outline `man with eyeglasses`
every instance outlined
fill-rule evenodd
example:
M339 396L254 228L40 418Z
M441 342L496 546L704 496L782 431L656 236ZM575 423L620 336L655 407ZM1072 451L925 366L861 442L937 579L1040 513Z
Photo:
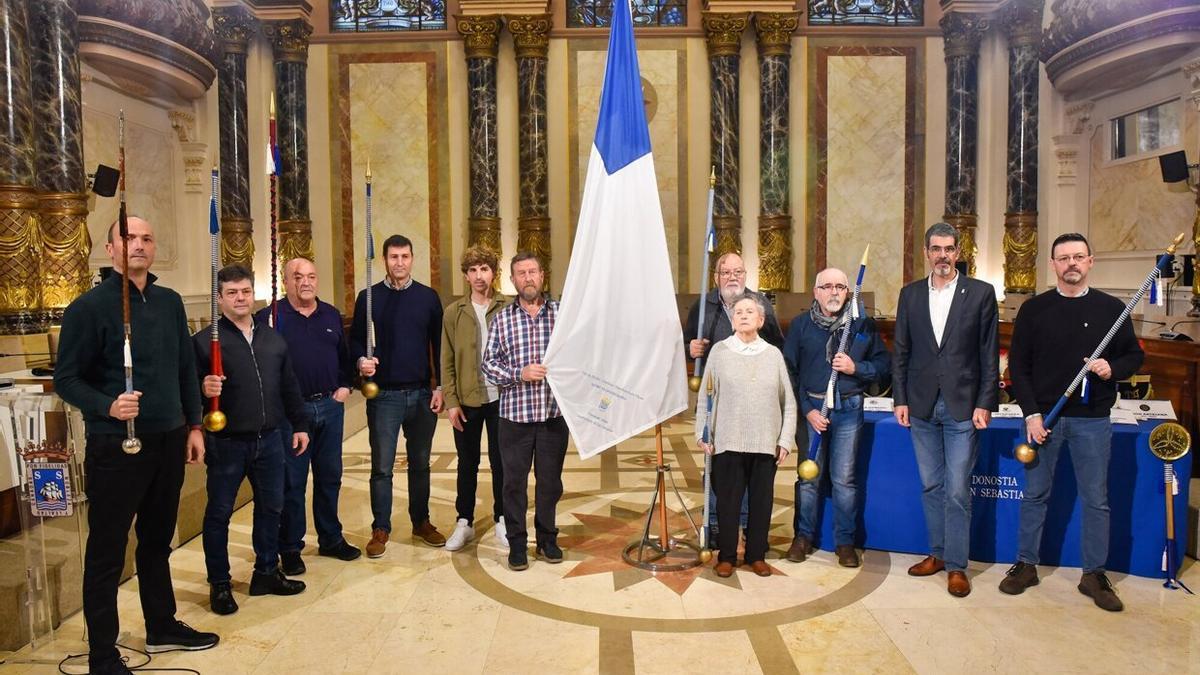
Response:
M992 411L998 410L998 314L994 289L991 284L959 274L955 267L959 256L959 232L948 223L936 223L926 231L924 252L932 271L929 277L908 284L900 292L895 329L893 372L894 415L900 425L911 428L913 445L923 488L922 496L931 553L908 571L911 576L929 576L945 569L948 573L947 592L957 597L966 597L972 589L966 574L970 547L971 504L970 479L978 451L978 433L988 427Z
M1108 468L1111 455L1110 411L1116 399L1116 382L1135 374L1145 358L1131 324L1125 322L1100 357L1092 361L1082 386L1064 408L1052 433L1043 426L1043 418L1052 408L1125 307L1121 301L1088 285L1087 278L1094 261L1086 237L1070 232L1055 239L1051 251L1051 267L1056 277L1056 287L1023 303L1014 324L1009 363L1016 398L1025 416L1027 441L1042 444L1036 461L1025 465L1025 483L1020 510L1018 562L1008 570L999 590L1014 596L1039 583L1037 569L1048 499L1051 494L1055 468L1065 443L1072 457L1079 494L1082 504L1082 577L1077 589L1105 611L1122 611L1123 605L1105 574L1109 539Z
M830 268L819 273L815 279L813 307L792 320L783 352L800 412L806 418L810 434L822 434L816 460L821 474L810 480L797 479L795 485L795 538L785 557L792 562L803 562L812 550L818 529L819 485L825 472L829 470L833 487L835 551L840 566L854 568L860 566L861 561L854 543L858 508L858 491L855 482L855 466L859 435L863 424L863 392L865 387L886 377L890 369L890 357L871 318L864 316L850 320L848 279L842 270ZM832 370L840 373L828 419L820 414ZM851 332L845 353L838 351L843 334L847 330Z
M684 341L688 346L687 355L690 360L706 358L712 345L732 335L733 331L731 320L733 303L744 293L759 295L745 287L746 271L743 259L736 253L726 253L718 258L714 273L715 286L705 298L699 299L690 308L684 332ZM782 350L784 338L771 303L765 298L760 298L766 308L765 322L759 336L772 345ZM701 338L697 338L698 330L700 301L708 302L705 312L705 323Z

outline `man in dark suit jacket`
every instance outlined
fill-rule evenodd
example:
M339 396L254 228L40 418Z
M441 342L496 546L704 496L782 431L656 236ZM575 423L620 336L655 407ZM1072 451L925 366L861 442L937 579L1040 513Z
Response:
M923 502L930 543L930 555L908 570L911 576L928 576L944 569L948 571L948 591L959 598L970 594L971 587L965 573L968 560L971 511L970 477L977 458L978 432L989 426L991 411L998 409L998 316L994 288L988 283L959 274L955 267L959 254L959 233L951 224L937 223L926 231L924 253L933 271L929 277L905 285L899 296L894 343L893 385L896 421L910 428L923 488Z

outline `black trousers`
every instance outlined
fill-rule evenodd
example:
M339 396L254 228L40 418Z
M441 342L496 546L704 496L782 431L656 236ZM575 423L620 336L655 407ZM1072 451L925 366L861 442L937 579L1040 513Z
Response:
M488 457L492 472L493 520L498 522L503 514L503 466L499 451L498 427L499 417L499 402L495 401L479 407L461 406L466 419L463 424L463 431L453 430L457 456L457 486L456 509L458 517L473 523L478 479L478 471L481 459L481 441L485 426L488 440Z
M143 615L147 630L173 621L176 611L169 563L185 466L186 426L167 432L137 434L142 442L141 453L128 455L120 448L125 435L87 434L85 462L89 533L86 546L83 582L83 599L91 663L101 663L118 657L115 645L119 630L117 591L124 564L130 526L136 516L136 562Z
M527 547L526 517L528 509L528 475L532 464L535 477L535 520L536 542L555 541L558 531L555 525L557 504L563 492L562 475L569 434L567 425L562 417L555 417L543 422L519 423L501 418L499 425L500 452L503 466L503 505L507 534L510 547Z
M727 452L714 455L712 461L712 485L717 498L716 506L718 526L719 562L736 563L742 495L748 493L748 514L744 560L748 564L764 559L768 548L768 534L772 509L776 458L772 454Z

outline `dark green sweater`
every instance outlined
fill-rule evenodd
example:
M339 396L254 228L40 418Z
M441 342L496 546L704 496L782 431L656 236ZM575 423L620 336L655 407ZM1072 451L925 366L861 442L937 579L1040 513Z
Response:
M176 291L156 285L154 275L150 275L144 292L130 284L131 324L131 343L134 389L142 392L139 415L135 419L138 432L165 432L186 424L201 424L202 408L193 350L182 299ZM122 276L114 272L110 277L72 302L64 313L54 378L56 393L65 401L81 409L88 433L125 434L127 425L109 415L110 405L124 389L122 308L121 291Z

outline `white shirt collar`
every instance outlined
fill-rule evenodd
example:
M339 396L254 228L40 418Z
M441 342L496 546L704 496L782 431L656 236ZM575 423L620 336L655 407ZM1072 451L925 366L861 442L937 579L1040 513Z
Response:
M1055 289L1058 294L1063 297L1070 298L1079 298L1087 295L1090 290L1090 286L1083 289L1083 291L1075 295L1067 295L1056 285Z
M744 342L741 338L734 334L723 340L727 347L736 354L749 355L754 355L762 352L769 346L767 342L759 336L754 340L748 343Z
M928 288L929 292L943 292L947 290L953 290L956 286L960 276L958 271L955 269L955 275L949 283L941 289L938 289L934 286L932 280L935 274L931 273L927 279Z

